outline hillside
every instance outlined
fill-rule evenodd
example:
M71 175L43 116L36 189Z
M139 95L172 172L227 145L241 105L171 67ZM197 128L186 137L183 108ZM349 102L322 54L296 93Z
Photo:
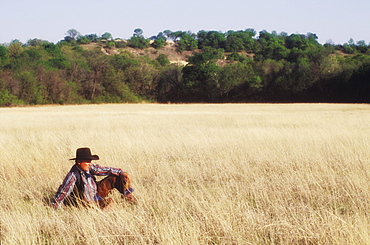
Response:
M108 43L101 39L91 43L87 36L82 40L63 41L57 44L49 43L29 43L27 47L19 43L14 43L8 47L0 45L0 106L38 104L106 103L138 102L143 101L184 103L205 102L209 103L250 102L343 102L369 103L370 50L363 46L346 45L340 46L320 45L312 35L279 36L275 34L261 33L259 39L254 39L249 32L235 32L226 39L223 34L212 33L202 33L199 40L184 34L178 42L155 43L159 49L148 47L149 41L140 39L128 42L124 40L116 40ZM165 55L169 62L160 56ZM89 50L94 52L82 52Z
M165 46L159 49L158 50L152 47L144 49L135 49L130 47L122 48L109 48L103 43L93 43L82 45L83 48L89 50L97 48L100 48L102 52L108 55L114 55L118 54L124 50L128 51L138 56L147 56L153 60L157 58L159 54L165 54L168 58L171 63L176 63L180 65L185 65L189 62L187 60L189 56L193 55L194 51L184 51L180 53L176 51L176 46L174 42L168 42Z
M159 54L165 54L170 62L170 63L177 64L180 66L184 66L188 64L188 57L192 56L195 52L200 52L199 50L178 52L176 51L177 47L175 42L171 41L167 41L166 45L159 49L156 49L152 47L147 48L143 49L135 49L130 47L122 48L110 48L105 45L105 43L93 43L81 45L84 49L91 50L96 48L100 48L103 53L107 55L115 55L120 53L124 50L128 51L138 56L147 56L153 60L157 58ZM225 52L225 58L217 61L217 64L222 66L229 63L233 63L225 59L230 54ZM253 57L254 55L244 51L239 53L247 57Z
M100 48L103 53L107 55L115 55L120 53L123 51L127 51L138 56L147 56L154 61L160 54L165 54L170 62L170 63L175 64L179 66L184 66L188 64L188 58L197 52L200 52L200 50L190 51L177 52L176 42L171 41L167 41L167 44L160 49L156 49L152 47L147 48L143 49L137 49L129 47L121 48L115 48L117 47L110 48L106 46L104 42L100 43L92 42L94 43L80 45L87 50L91 50L96 48ZM217 62L218 65L223 66L227 64L235 63L226 59L230 53L225 52L224 59L219 59ZM336 50L332 55L353 56L353 54L347 54L340 50ZM246 57L253 58L255 54L246 52L247 51L237 52Z

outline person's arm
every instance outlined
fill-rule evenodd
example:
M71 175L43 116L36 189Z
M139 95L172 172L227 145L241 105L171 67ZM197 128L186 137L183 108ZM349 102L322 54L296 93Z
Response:
M59 187L57 191L56 195L53 201L52 202L53 207L56 209L60 207L63 203L66 197L72 192L76 182L76 178L77 179L74 173L73 172L69 172L66 176L62 183Z
M123 169L111 167L105 167L98 165L92 165L90 169L90 173L94 175L102 176L107 175L114 175L118 176L122 173L124 173L125 172L121 170Z
M131 187L131 179L128 174L128 173L119 168L109 167L105 167L98 165L92 165L90 168L90 173L94 175L102 176L107 175L114 175L118 176L122 175L124 182L124 189L119 191L126 196L131 196L128 198L133 198L131 193L135 190L132 188Z

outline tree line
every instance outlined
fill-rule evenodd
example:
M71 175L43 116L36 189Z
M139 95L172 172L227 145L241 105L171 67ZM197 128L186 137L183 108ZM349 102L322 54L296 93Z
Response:
M202 30L197 33L166 30L146 39L139 27L128 40L114 39L110 33L105 33L100 37L95 34L82 35L74 29L69 30L63 40L54 43L38 39L31 39L26 44L14 39L9 45L0 45L0 106L48 104L115 103L144 101L165 103L170 102L177 103L200 102L213 103L244 102L329 102L370 103L370 46L363 41L355 43L352 39L342 45L327 43L323 45L317 41L318 37L314 33L300 34L291 34L262 31L258 33L253 29L223 32ZM170 63L167 56L160 52L169 39L176 44L176 52L193 51L186 66L180 66ZM156 59L151 59L147 56L137 56L126 50L127 47L142 49L153 47L158 55ZM120 49L119 54L107 55L102 52L100 46ZM91 43L100 43L97 48L90 50L82 47Z

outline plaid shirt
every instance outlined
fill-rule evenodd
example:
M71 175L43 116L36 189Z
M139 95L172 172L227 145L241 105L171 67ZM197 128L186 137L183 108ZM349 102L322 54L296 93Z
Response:
M92 165L89 171L87 173L79 168L81 175L81 180L84 185L84 189L83 198L84 201L95 201L99 200L99 196L97 194L97 187L96 183L91 175L103 176L108 175L114 175L118 176L119 174L123 172L120 168L107 167L103 167L98 165ZM55 209L59 208L63 203L66 198L73 190L76 184L77 177L75 172L70 171L66 176L62 183L58 189L55 197L52 204Z

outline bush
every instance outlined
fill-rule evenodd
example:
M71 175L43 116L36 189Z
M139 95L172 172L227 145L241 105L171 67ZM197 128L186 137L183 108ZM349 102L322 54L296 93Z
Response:
M107 42L107 45L106 43L107 48L114 48L115 46L115 42Z
M128 46L134 48L142 49L150 47L149 46L149 40L144 38L145 37L132 37L132 38L128 40Z
M163 47L166 43L166 39L164 38L159 38L155 40L154 41L151 46L156 49L159 49Z
M159 54L157 58L156 59L161 66L164 66L170 63L170 62L167 57L167 55L163 54Z
M124 41L115 41L115 44L116 48L126 48L127 47L127 43Z
M80 38L77 40L78 45L79 44L87 44L91 43L91 41L88 37L84 36Z
M21 100L20 100L15 96L11 94L6 90L4 91L0 91L0 106L6 106L21 105L25 103Z
M227 60L236 61L242 62L247 59L242 55L241 55L236 52L232 52L227 58Z

